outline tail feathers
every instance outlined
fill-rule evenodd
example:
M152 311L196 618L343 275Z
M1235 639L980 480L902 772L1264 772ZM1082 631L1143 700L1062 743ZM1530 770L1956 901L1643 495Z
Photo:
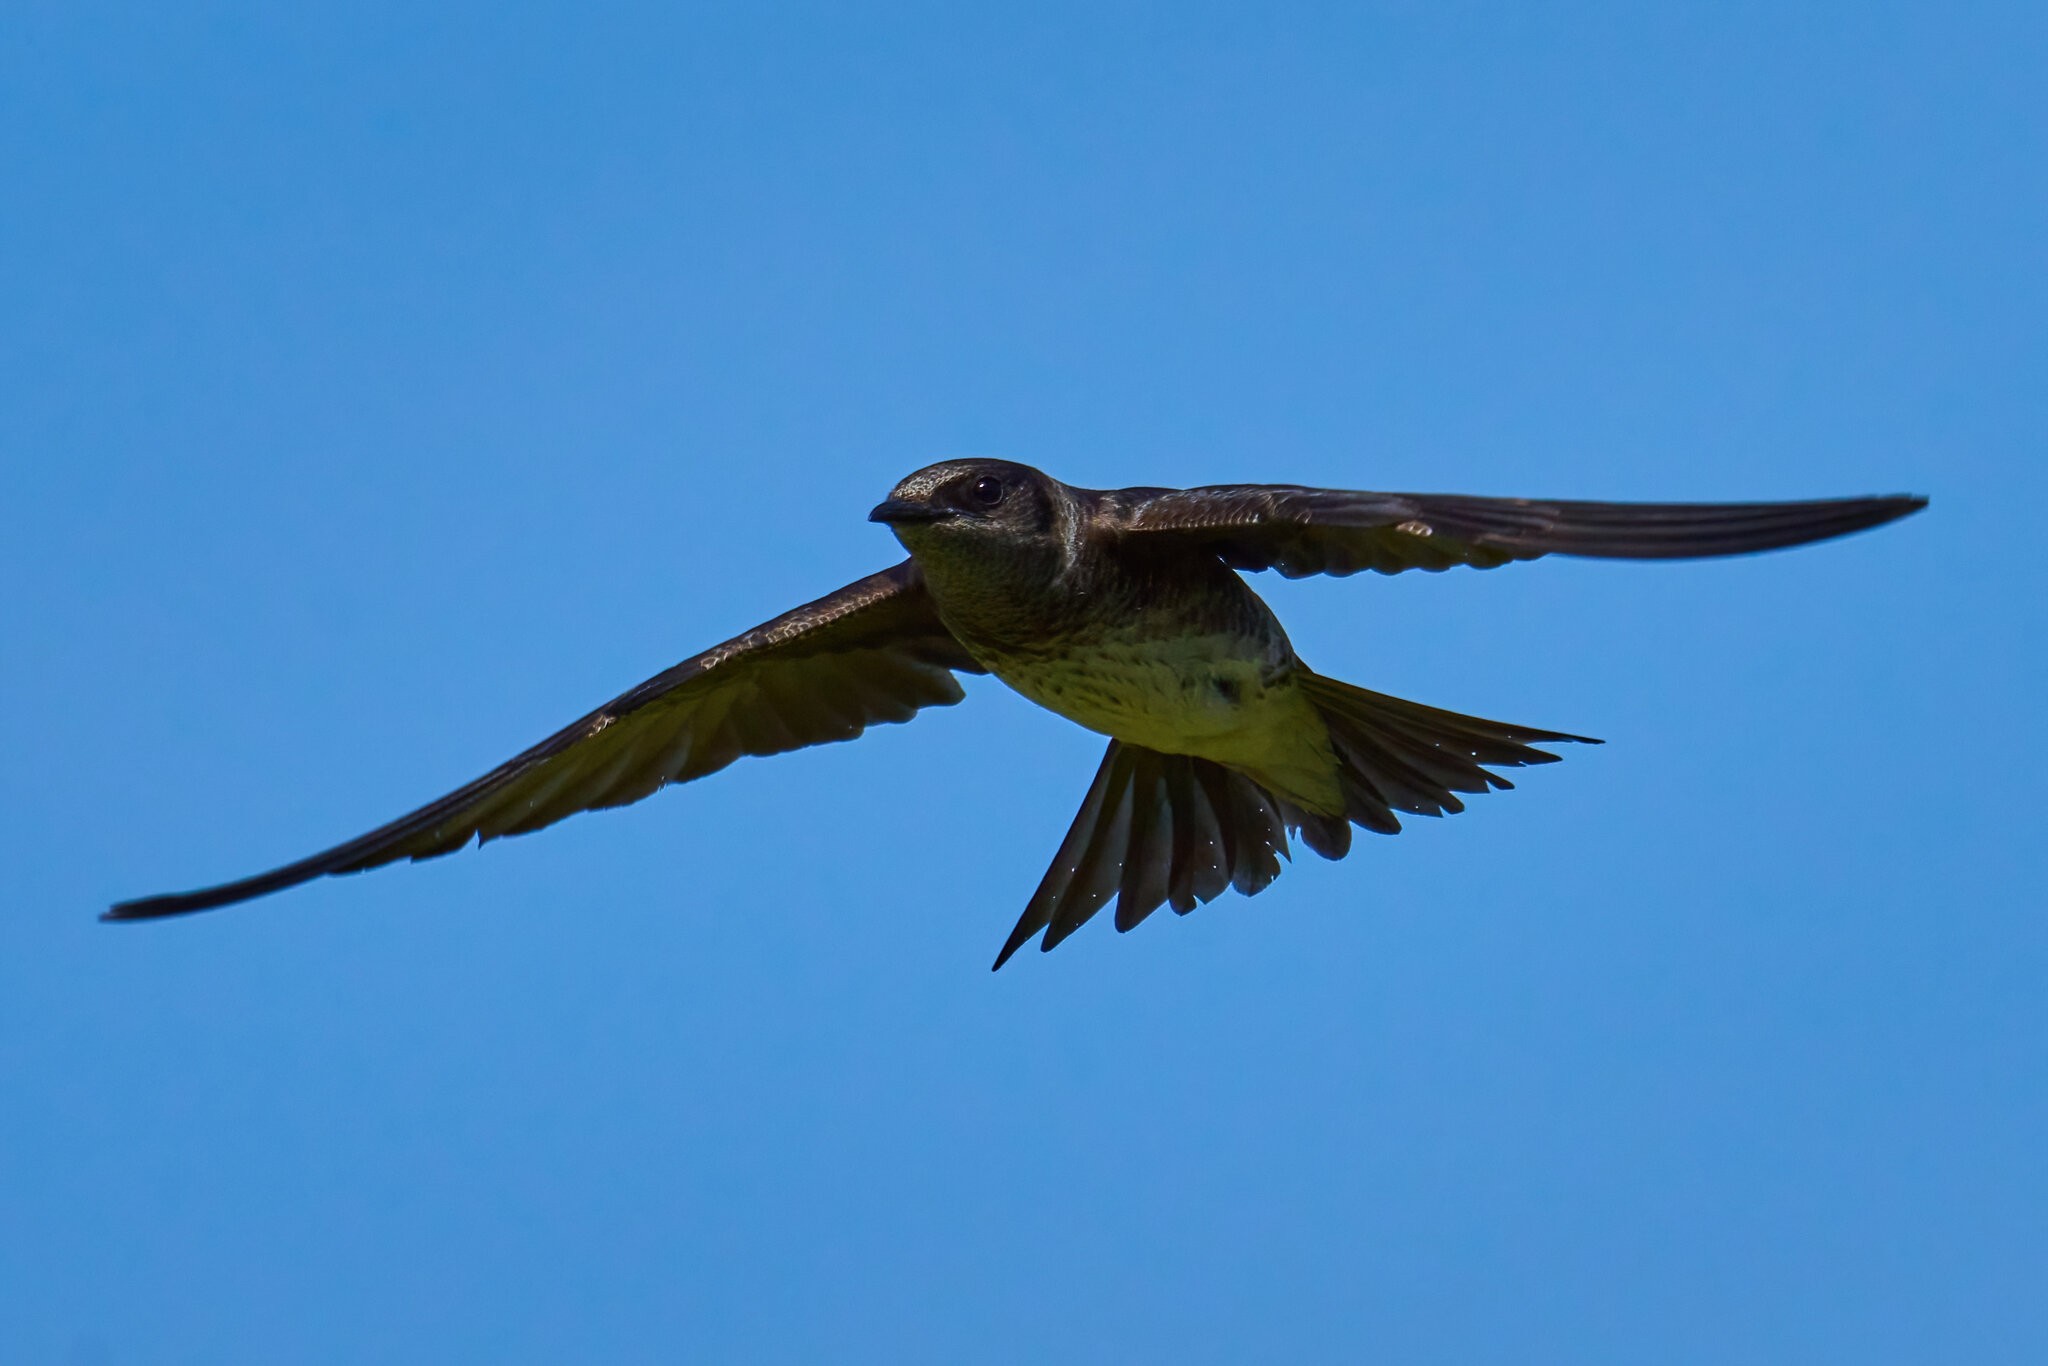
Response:
M1230 888L1252 896L1276 880L1292 834L1325 859L1341 859L1351 846L1351 824L1388 835L1401 829L1396 813L1437 815L1464 810L1459 796L1513 786L1487 769L1553 762L1558 756L1530 747L1537 742L1599 743L1583 737L1484 720L1397 699L1310 674L1305 685L1329 729L1346 808L1342 814L1313 812L1274 793L1243 773L1206 759L1164 753L1112 740L1066 837L993 966L998 969L1032 937L1043 932L1040 948L1049 951L1117 897L1116 929L1127 932L1164 903L1182 915Z
M998 968L1040 931L1047 951L1083 925L1114 896L1118 897L1117 927L1127 931L1164 903L1182 915L1233 887L1247 896L1259 892L1280 874L1280 858L1288 854L1287 832L1300 819L1294 809L1250 779L1220 765L1190 756L1166 754L1112 740L1069 832L993 966Z

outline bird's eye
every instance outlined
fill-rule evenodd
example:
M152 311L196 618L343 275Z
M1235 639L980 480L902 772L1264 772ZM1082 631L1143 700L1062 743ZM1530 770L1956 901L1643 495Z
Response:
M1005 490L1003 482L999 479L991 476L985 476L976 480L971 487L970 492L975 501L986 507L993 507L1000 503L1004 495Z

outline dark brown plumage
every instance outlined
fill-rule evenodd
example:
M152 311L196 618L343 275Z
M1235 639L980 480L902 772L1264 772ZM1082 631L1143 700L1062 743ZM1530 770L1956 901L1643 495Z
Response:
M855 737L869 724L906 721L924 706L954 704L965 695L951 672L984 673L938 621L915 566L906 561L814 601L659 674L471 783L399 819L335 848L260 875L196 892L154 897L118 904L104 918L118 920L177 915L247 900L330 874L362 871L404 858L419 860L454 852L468 844L536 830L577 812L631 804L665 784L703 777L746 755L764 755Z
M1353 687L1309 671L1266 606L1235 571L1273 569L1285 576L1494 566L1548 554L1649 559L1728 555L1786 547L1876 526L1925 506L1910 496L1757 504L1620 504L1369 493L1263 485L1083 491L1011 462L956 460L913 473L871 515L891 525L912 557L671 668L457 791L362 837L273 871L208 889L119 903L104 918L127 921L183 914L265 895L319 876L429 858L702 777L737 759L834 741L963 697L955 673L991 673L1040 704L1113 738L1078 815L995 965L1037 934L1049 950L1115 897L1120 931L1167 904L1181 914L1231 888L1255 894L1276 877L1291 834L1328 859L1348 853L1352 826L1393 834L1400 815L1457 813L1464 796L1512 786L1492 769L1555 761L1538 743L1587 742L1583 737L1462 716Z

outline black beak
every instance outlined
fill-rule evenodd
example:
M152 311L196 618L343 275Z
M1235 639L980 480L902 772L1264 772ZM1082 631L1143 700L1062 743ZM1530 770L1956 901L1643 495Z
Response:
M929 504L894 498L885 500L872 509L869 515L869 521L892 525L926 523L943 519L948 515L946 511L934 507Z

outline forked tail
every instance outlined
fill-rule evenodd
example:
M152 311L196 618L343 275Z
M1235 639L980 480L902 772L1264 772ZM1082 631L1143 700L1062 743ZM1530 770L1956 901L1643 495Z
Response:
M1323 858L1341 859L1350 849L1352 825L1388 835L1400 831L1398 813L1439 816L1464 810L1460 795L1513 787L1490 769L1556 762L1559 756L1531 746L1536 743L1600 743L1585 737L1492 721L1425 706L1307 673L1302 683L1329 731L1345 806L1342 814L1307 811L1232 768L1192 756L1168 754L1113 740L1059 851L995 962L998 969L1031 937L1044 931L1040 947L1048 951L1081 926L1115 895L1117 930L1126 932L1164 903L1182 915L1233 887L1245 896L1259 893L1277 877L1292 833Z

